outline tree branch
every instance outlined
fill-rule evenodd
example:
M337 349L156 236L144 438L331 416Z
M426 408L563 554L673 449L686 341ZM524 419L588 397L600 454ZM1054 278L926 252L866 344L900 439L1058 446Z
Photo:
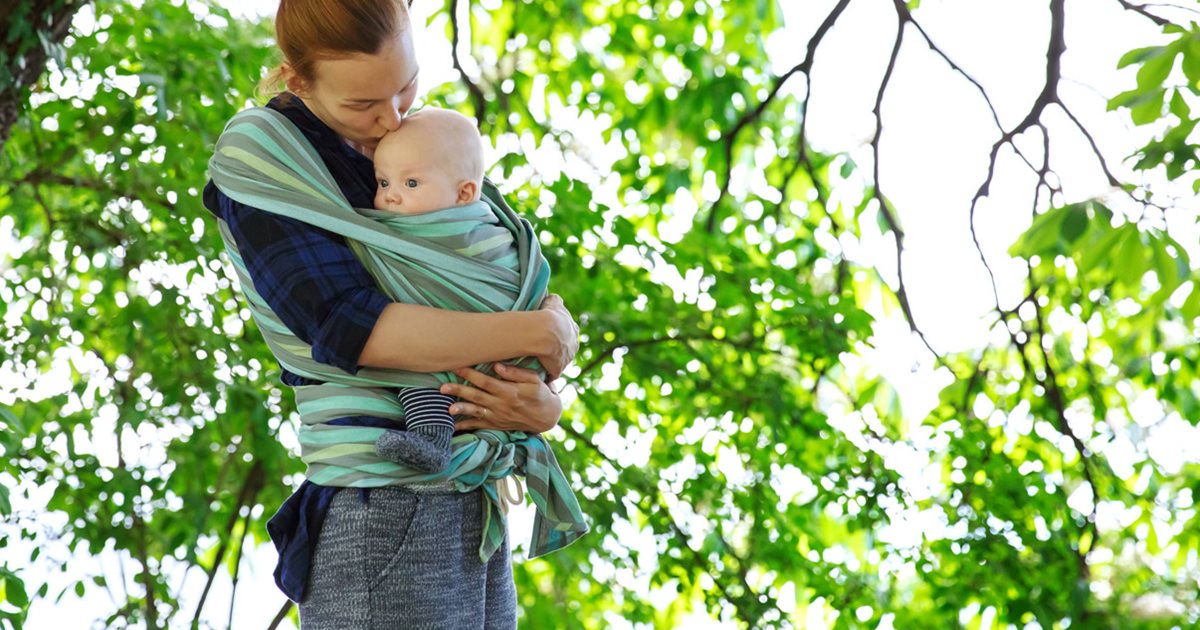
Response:
M729 132L723 135L725 166L723 181L717 198L708 209L706 224L706 231L711 234L715 231L718 209L720 204L728 194L732 174L734 145L739 134L746 127L757 121L776 97L785 83L798 72L803 72L806 76L810 73L817 48L822 40L849 4L849 0L840 0L809 40L805 59L775 80L774 84L767 97L752 110L743 115Z
M294 605L291 600L286 600L268 627L268 630L276 630L289 613Z
M147 534L145 524L137 510L136 505L132 508L133 527L137 542L137 549L138 559L142 566L139 575L145 592L146 624L148 630L154 630L158 629L157 608L153 579L149 565L149 554L146 539Z
M1092 134L1088 130L1082 123L1066 105L1059 100L1056 104L1069 118L1086 138L1093 152L1096 156L1110 186L1117 188L1121 188L1121 183L1112 173Z
M880 86L877 92L873 110L876 128L870 144L872 149L873 161L873 196L879 207L879 211L892 232L896 242L897 286L896 294L902 310L912 332L916 333L926 347L939 363L948 369L951 373L955 373L953 369L931 345L926 336L917 324L912 312L905 281L903 259L905 234L884 195L880 175L880 145L882 133L882 102L893 73L903 41L905 27L911 16L908 12L904 0L893 0L897 14L897 24L896 37Z
M242 530L238 544L237 550L232 565L233 569L228 621L227 622L227 630L232 630L234 607L240 572L240 567L246 539L250 528L250 517L253 510L249 508L242 522ZM252 507L254 502L253 496L247 504Z
M1044 134L1044 145L1043 166L1038 170L1039 184L1048 184L1046 177L1049 171L1049 131L1039 120L1049 104L1058 103L1057 86L1061 76L1061 57L1065 49L1065 17L1064 0L1050 0L1051 28L1047 53L1047 73L1045 82L1039 95L1022 121L1014 129L1002 133L1001 138L994 143L990 153L988 169L985 178L972 199L969 208L969 227L974 245L991 281L998 309L1000 309L998 291L994 273L988 261L980 240L976 224L976 215L979 202L990 193L990 186L994 178L1000 149L1007 144L1017 151L1013 139L1031 127L1037 126ZM1037 201L1037 194L1035 188L1035 206Z
M723 343L746 350L753 349L754 345L747 341L739 341L729 338L718 338L709 333L701 333L693 335L653 338L636 340L611 344L599 352L590 362L580 369L580 373L572 381L576 380L605 362L615 351L621 348L626 348L630 349L664 343L699 341L709 341Z
M0 39L0 58L4 59L7 67L2 72L10 77L0 88L0 150L6 145L12 127L20 117L29 89L38 82L46 67L51 51L50 46L57 47L66 37L69 32L73 17L87 1L81 0L33 0L33 2L0 2L0 24L4 24L3 35ZM32 16L38 21L26 21L20 25L25 27L23 34L18 33L13 15L19 5L30 5L24 13L28 16Z
M256 459L245 479L226 524L212 564L207 573L207 580L193 617L191 626L195 627L198 623L208 595L215 579L215 575L221 563L232 534L235 525L240 515L241 506L251 506L253 501L262 485L263 479L263 470L262 463Z
M1156 15L1148 11L1147 7L1152 5L1140 5L1132 3L1126 0L1118 0L1118 3L1125 9L1140 14L1153 22L1160 27L1172 24L1172 22L1166 19Z
M448 13L452 32L452 56L453 66L459 73L461 78L471 95L474 103L476 120L479 127L483 130L486 108L486 98L479 85L472 81L461 64L458 52L460 36L460 30L458 20L458 0L450 0L450 5ZM466 0L467 4L468 22L470 18L470 0Z

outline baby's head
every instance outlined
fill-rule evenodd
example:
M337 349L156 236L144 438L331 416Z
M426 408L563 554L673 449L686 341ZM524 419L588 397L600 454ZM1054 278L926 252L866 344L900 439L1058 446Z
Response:
M384 136L375 151L374 160L377 183L375 205L377 209L412 215L463 205L480 199L483 174L482 141L473 121L453 111L435 108L425 108L404 118L400 128Z

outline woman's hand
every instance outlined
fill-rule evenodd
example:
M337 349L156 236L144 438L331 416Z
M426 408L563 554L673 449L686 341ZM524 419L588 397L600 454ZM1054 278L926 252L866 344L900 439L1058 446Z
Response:
M550 316L550 331L555 341L552 349L549 353L537 355L550 380L556 380L566 368L574 359L579 347L579 329L560 296L556 294L549 294L540 305L540 310Z
M453 372L468 381L471 385L447 383L441 386L440 391L445 394L459 397L461 401L451 406L449 413L463 417L456 422L456 430L490 429L523 431L536 434L544 432L556 426L562 411L562 402L558 395L532 370L496 363L495 368L500 378L491 377L471 368L460 368Z

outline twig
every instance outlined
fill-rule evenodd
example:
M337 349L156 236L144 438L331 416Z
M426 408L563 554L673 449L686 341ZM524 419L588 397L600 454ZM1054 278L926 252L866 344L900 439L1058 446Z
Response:
M753 349L754 345L747 341L737 341L730 338L718 338L710 333L699 333L701 334L642 339L616 343L611 344L598 352L596 356L587 364L581 368L578 376L573 381L591 371L608 359L617 350L623 348L629 349L663 343L701 341L721 342L745 350Z
M1124 9L1132 11L1145 17L1159 26L1166 26L1172 23L1168 20L1152 13L1148 11L1147 6L1162 6L1160 5L1140 5L1132 3L1126 0L1118 0L1118 2ZM1184 8L1182 7L1174 7L1177 8Z
M1110 186L1117 188L1121 187L1120 181L1114 176L1110 169L1093 136L1083 124L1065 104L1060 101L1056 101L1056 105L1064 112L1086 138L1093 152L1096 156Z
M250 517L253 510L248 508L246 514L241 525L243 530L240 537L236 554L232 564L233 568L232 581L227 630L231 630L233 621L234 607L240 572L240 567L247 535L250 527ZM252 506L254 502L254 497L248 503Z
M683 542L683 546L692 556L695 561L712 579L727 601L734 602L740 600L758 602L757 592L749 585L745 570L740 571L745 596L739 598L732 595L719 575L715 575L709 567L710 561L687 543L689 537L676 522L664 500L662 492L655 485L643 485L640 489L646 494L656 496L655 503L663 507L665 518L677 538ZM605 461L618 468L623 468L601 450L598 445L570 427L564 425L560 425L571 436L586 445ZM737 561L739 567L745 567L746 561L735 553L725 540L716 532L723 545L731 557ZM743 606L737 606L738 614L743 615ZM755 625L750 623L751 628Z
M1065 49L1064 31L1065 27L1064 0L1051 0L1050 8L1051 18L1051 30L1047 54L1047 76L1041 92L1022 121L1014 129L1002 133L1001 138L995 142L991 150L987 172L985 178L972 199L969 210L969 227L974 245L992 283L994 296L999 310L999 300L995 277L982 246L976 224L976 214L979 202L990 193L990 186L994 178L1000 149L1007 144L1016 149L1013 141L1016 136L1035 126L1041 129L1044 135L1043 167L1038 170L1039 186L1044 183L1049 186L1046 177L1049 171L1049 152L1050 148L1048 130L1040 121L1041 115L1050 104L1058 103L1057 86L1061 76L1061 57ZM1038 198L1035 191L1035 205Z
M104 182L75 177L40 170L36 170L27 174L24 178L17 180L17 184L25 183L32 184L46 183L69 187L81 188L108 195L113 199L127 199L156 204L171 212L173 215L179 212L177 205L172 203L164 197L139 194L122 194L116 191L112 185Z
M268 630L276 630L289 613L294 605L291 600L286 600L268 627Z
M871 143L873 158L873 177L874 181L873 196L879 207L879 211L893 233L896 243L897 285L896 295L902 310L912 332L916 333L926 347L939 363L954 373L953 367L932 347L924 333L917 324L911 308L904 276L903 258L905 234L884 195L880 177L880 144L882 133L882 104L885 93L892 77L902 44L906 24L911 17L903 0L894 0L897 13L896 37L885 72L876 95L873 111L876 128Z
M208 595L215 579L215 575L221 563L240 512L241 506L250 505L262 484L262 463L256 459L245 479L227 522L211 566L207 572L207 580L193 617L191 626L195 627L198 623Z
M783 86L792 76L799 72L809 75L818 46L848 5L850 0L840 0L818 28L807 44L807 50L805 59L775 80L774 84L767 97L752 110L741 117L730 131L723 135L725 163L725 171L721 187L717 198L708 209L706 224L706 231L711 234L715 231L718 209L720 204L728 194L733 166L733 150L737 137L743 129L757 120L776 97Z
M138 559L142 566L140 576L145 593L146 623L147 630L154 630L158 629L157 608L154 584L149 565L149 554L146 539L147 534L144 522L135 506L133 510L133 527L137 541L137 547Z
M458 0L450 0L450 5L448 13L452 32L452 56L453 66L459 73L461 78L471 95L474 103L476 119L479 127L483 129L486 107L486 98L480 87L469 77L461 64L458 52L460 33L458 21ZM469 0L467 0L468 23L470 19L470 7Z
M977 89L983 98L991 114L996 127L1002 130L1003 126L999 118L995 107L982 84L968 73L948 56L940 47L936 45L920 23L915 18L905 4L901 3L896 5L898 10L902 12L907 22L913 25L931 50L940 56L952 69L962 76ZM1035 170L1032 164L1024 154L1014 144L1013 148L1021 159L1028 165L1031 170Z

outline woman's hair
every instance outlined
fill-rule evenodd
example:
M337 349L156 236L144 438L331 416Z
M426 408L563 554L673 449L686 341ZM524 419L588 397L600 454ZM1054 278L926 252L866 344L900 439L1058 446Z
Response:
M284 59L300 78L307 82L315 81L315 66L317 61L358 53L375 54L387 43L409 26L408 0L281 0L275 19L276 40ZM283 71L277 66L260 82L259 91L269 93L277 91Z

